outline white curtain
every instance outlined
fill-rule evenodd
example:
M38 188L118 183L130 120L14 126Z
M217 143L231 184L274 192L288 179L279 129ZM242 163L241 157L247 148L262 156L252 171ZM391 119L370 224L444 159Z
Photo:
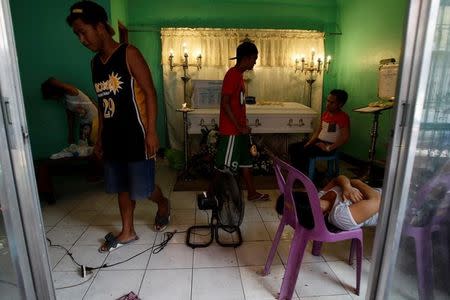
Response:
M295 59L305 56L308 61L314 48L315 52L315 60L320 57L324 62L324 33L315 31L295 30L238 29L175 28L161 28L163 81L168 127L169 140L172 148L183 149L183 129L182 114L175 110L181 107L183 102L183 68L179 66L170 71L169 62L169 54L173 53L173 64L182 64L184 52L187 51L189 58L189 63L195 63L197 55L201 53L202 59L202 68L188 67L189 76L194 79L222 80L227 70L235 64L235 60L228 60L236 55L236 49L243 39L248 38L254 42L259 51L259 56L253 71L245 75L247 79L247 91L249 96L255 96L257 101L295 101L306 105L308 101L309 91L306 81L306 75L299 71L295 72ZM311 107L319 113L321 109L322 89L323 78L321 73L313 85ZM188 83L188 91L191 92L191 79Z

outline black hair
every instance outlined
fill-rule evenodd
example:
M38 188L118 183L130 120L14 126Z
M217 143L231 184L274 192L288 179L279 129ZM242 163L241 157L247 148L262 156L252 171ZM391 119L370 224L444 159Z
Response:
M70 9L70 13L66 19L67 24L72 27L74 21L78 19L82 20L85 23L91 25L104 24L106 29L110 35L114 35L114 29L109 25L108 21L108 17L106 12L104 8L95 2L87 0L83 0L76 3L72 5Z
M336 98L340 103L343 106L346 102L348 98L348 93L344 90L339 89L335 89L331 91L330 94L336 97Z
M63 97L65 93L64 89L61 88L56 86L52 83L53 78L49 78L41 84L41 89L42 95L44 99L50 99L61 98Z

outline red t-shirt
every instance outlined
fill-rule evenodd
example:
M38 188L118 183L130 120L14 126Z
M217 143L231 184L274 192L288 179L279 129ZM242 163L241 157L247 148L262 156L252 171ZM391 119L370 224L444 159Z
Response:
M340 130L343 128L349 128L350 124L350 120L348 114L343 111L339 111L332 114L327 111L323 113L321 120L322 129L318 137L320 140L325 141L332 143L335 143L337 139L340 134Z
M233 67L229 69L224 78L222 86L222 96L227 95L230 97L230 102L231 110L239 126L243 127L247 126L246 115L245 96L245 87L242 73L238 71L237 67ZM238 129L230 119L222 106L223 104L221 103L220 111L219 130L220 135L237 135L241 133L238 130Z

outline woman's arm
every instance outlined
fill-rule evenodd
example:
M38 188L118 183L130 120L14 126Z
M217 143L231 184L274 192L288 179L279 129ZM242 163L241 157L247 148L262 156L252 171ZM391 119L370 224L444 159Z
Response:
M371 187L360 180L358 179L351 179L350 182L351 185L356 188L361 192L364 199L369 199L379 197L379 193Z
M351 179L351 185L361 191L364 197L363 201L359 201L358 203L354 203L349 206L350 212L355 222L359 224L365 221L371 217L378 212L381 200L381 195L375 190L360 180L358 179Z
M340 186L342 189L343 198L351 201L354 203L358 202L364 199L364 195L363 195L358 187L353 185L351 180L345 176L343 175L339 175L341 176L336 177L334 181L335 181L336 185Z

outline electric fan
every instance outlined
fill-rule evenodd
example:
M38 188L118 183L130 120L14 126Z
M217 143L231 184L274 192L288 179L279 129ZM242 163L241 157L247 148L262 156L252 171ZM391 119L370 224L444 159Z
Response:
M242 198L240 187L236 177L229 169L218 170L208 192L204 192L197 196L197 200L199 209L212 211L211 219L209 225L198 225L190 227L187 231L186 244L193 248L209 246L215 238L219 245L226 247L239 247L242 243L242 236L239 226L241 225L244 215L245 204ZM192 235L197 231L203 231L207 228L210 232L210 239L205 243L193 243L191 240ZM219 231L222 230L228 233L233 233L233 242L225 242L220 239Z

